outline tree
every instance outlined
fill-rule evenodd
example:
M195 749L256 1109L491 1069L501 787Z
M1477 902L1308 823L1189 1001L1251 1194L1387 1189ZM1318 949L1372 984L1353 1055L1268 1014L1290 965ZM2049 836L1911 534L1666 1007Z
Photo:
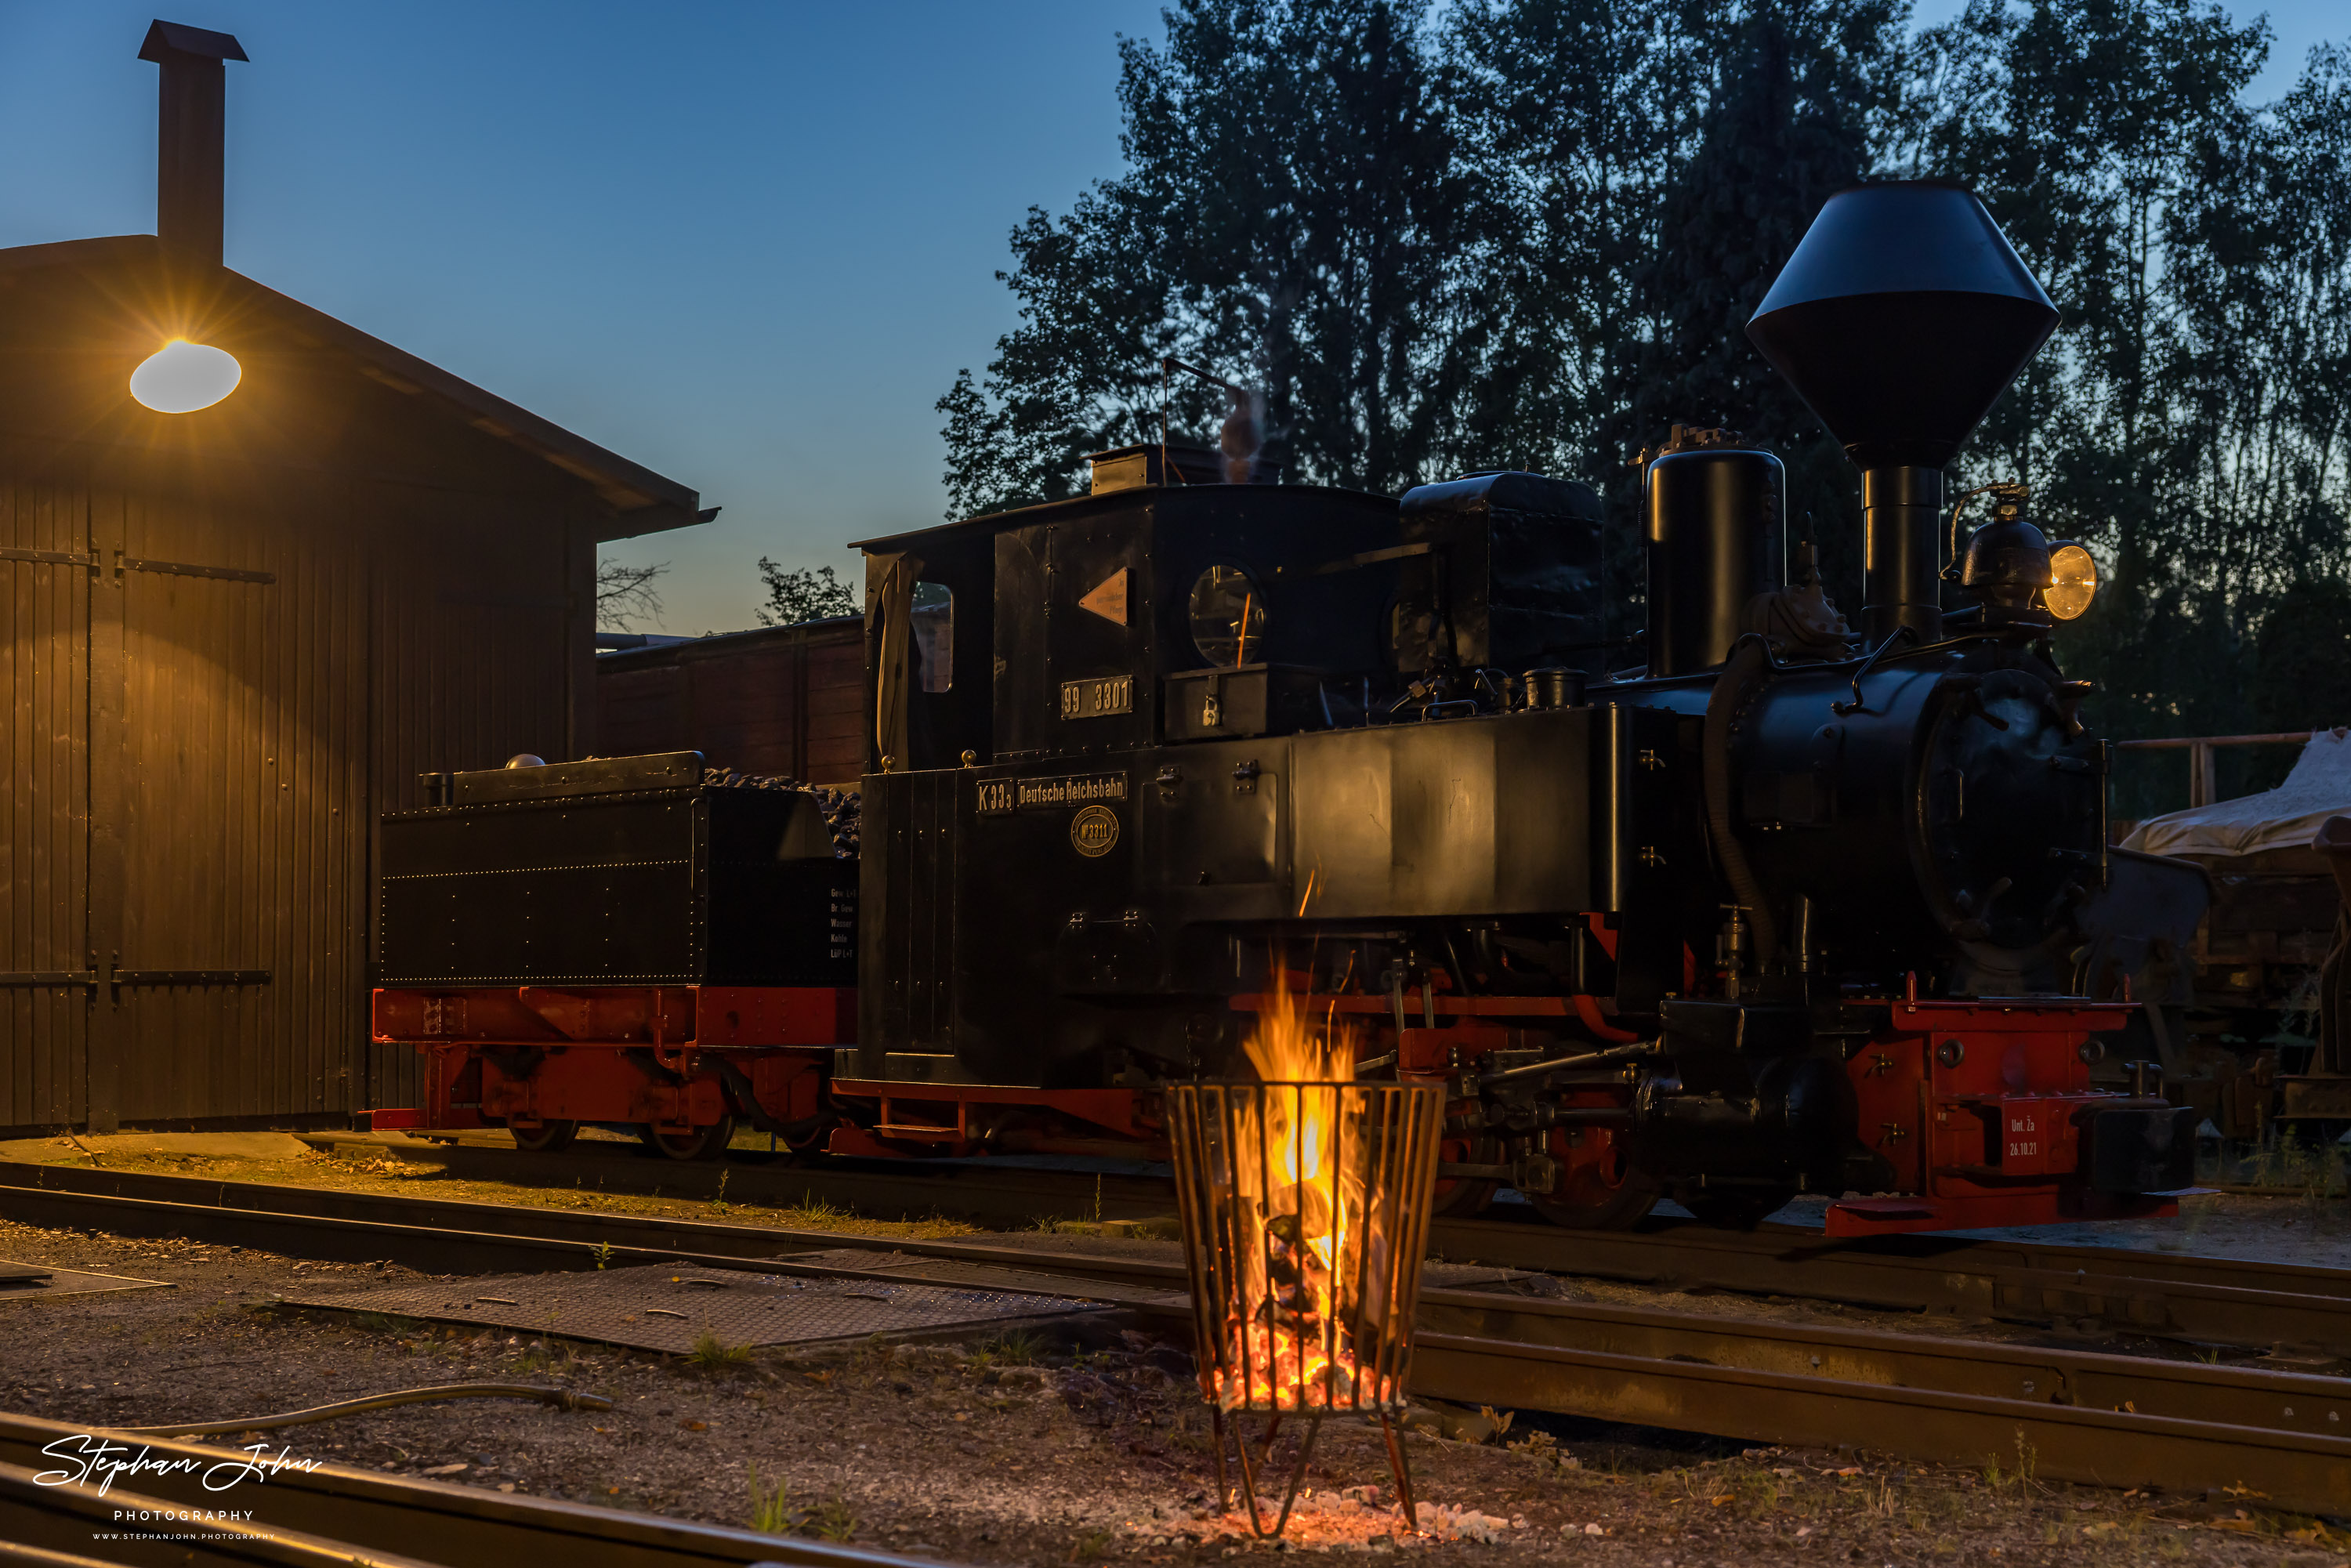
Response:
M862 614L863 609L854 587L841 580L832 566L788 570L763 556L757 566L768 594L767 603L755 612L762 626L794 625L819 620Z
M1629 266L1630 302L1643 335L1620 344L1607 383L1613 410L1599 422L1602 448L1628 453L1660 443L1673 423L1729 426L1780 453L1787 466L1789 525L1816 539L1825 577L1850 615L1860 607L1861 570L1855 470L1792 388L1757 353L1743 329L1828 196L1870 175L1896 100L1902 38L1894 0L1760 0L1719 24L1695 147L1657 193L1658 245ZM1639 476L1619 469L1618 512L1628 523L1639 499Z
M650 619L659 625L663 601L652 584L668 570L668 562L642 566L629 566L610 558L599 559L596 580L596 616L598 627L625 630L639 617Z
M1463 188L1452 144L1445 67L1432 57L1416 6L1397 0L1185 0L1165 13L1165 44L1122 42L1123 174L1099 183L1060 219L1036 209L1012 236L1017 267L1002 277L1019 301L1021 324L1003 338L983 380L963 371L943 400L952 516L1076 493L1086 451L1161 436L1162 405L1177 434L1203 432L1220 412L1212 388L1162 379L1160 361L1172 353L1264 390L1270 460L1296 480L1395 491L1426 476L1435 454L1447 285Z

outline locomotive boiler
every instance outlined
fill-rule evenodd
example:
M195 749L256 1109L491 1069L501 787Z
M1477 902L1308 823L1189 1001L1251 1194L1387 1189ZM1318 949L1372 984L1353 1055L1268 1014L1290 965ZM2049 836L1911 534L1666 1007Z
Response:
M1245 1074L1243 1041L1269 1027L1341 1031L1360 1073L1449 1085L1439 1202L1469 1212L1509 1186L1562 1224L1629 1224L1667 1194L1707 1220L1748 1225L1802 1191L1826 1195L1834 1234L2157 1212L2192 1177L2192 1119L2126 1070L2134 975L2148 953L2193 931L2203 893L2193 869L2107 848L2105 747L2087 729L2088 685L2062 673L2063 632L2095 585L2088 553L2037 528L2022 486L2001 486L1964 539L1942 470L2057 320L2053 306L1972 196L1946 185L1861 186L1830 200L1748 328L1860 470L1865 580L1855 616L1842 614L1788 519L1780 460L1727 431L1683 429L1643 457L1646 584L1637 640L1609 635L1599 497L1578 482L1489 471L1386 498L1306 486L1238 484L1168 444L1100 455L1088 496L866 543L871 747L853 900L838 870L778 877L778 863L845 864L781 813L718 850L714 800L674 796L656 859L709 933L705 954L629 959L590 873L636 855L616 830L559 825L656 803L640 770L589 762L517 808L488 774L456 776L480 796L386 820L386 973L377 1031L432 1054L424 1119L504 1121L528 1144L580 1120L638 1124L672 1153L708 1153L718 1117L835 1155L1149 1153L1161 1145L1156 1091L1176 1080ZM467 857L541 886L541 945L486 966L460 936ZM760 945L826 940L855 907L854 1038L839 976L754 974ZM734 930L735 972L711 967L725 920ZM396 941L392 909L423 888Z

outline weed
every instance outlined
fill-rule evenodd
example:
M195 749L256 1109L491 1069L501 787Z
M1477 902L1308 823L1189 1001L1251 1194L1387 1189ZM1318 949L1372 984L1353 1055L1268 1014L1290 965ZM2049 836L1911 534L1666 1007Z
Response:
M364 1332L386 1333L402 1337L413 1334L424 1326L420 1320L397 1314L362 1312L353 1316L353 1326Z
M1113 1539L1112 1532L1105 1530L1094 1530L1082 1534L1071 1548L1069 1560L1077 1563L1097 1560L1106 1556Z
M794 1525L788 1479L778 1480L771 1490L763 1487L755 1463L747 1469L752 1508L747 1527L756 1531L779 1534L790 1532Z
M858 1521L841 1493L836 1492L833 1498L810 1510L803 1528L820 1538L837 1542L847 1542L853 1536Z
M1013 1328L986 1342L974 1352L970 1359L981 1365L1029 1365L1037 1362L1048 1348L1044 1337L1032 1330Z
M709 1206L713 1212L724 1215L732 1212L733 1206L726 1199L726 1192L730 1173L723 1168L719 1176L716 1193L710 1201Z
M753 1349L749 1344L729 1344L720 1340L713 1331L706 1328L696 1334L689 1358L695 1366L705 1372L731 1371L747 1366L752 1362Z
M1094 1192L1093 1220L1098 1226L1102 1218L1102 1176L1098 1172Z
M852 1212L820 1200L805 1197L799 1204L779 1211L779 1217L788 1228L810 1229L841 1229L855 1218Z
M593 1256L596 1269L601 1270L607 1269L612 1252L611 1245L609 1239L599 1243L594 1250Z

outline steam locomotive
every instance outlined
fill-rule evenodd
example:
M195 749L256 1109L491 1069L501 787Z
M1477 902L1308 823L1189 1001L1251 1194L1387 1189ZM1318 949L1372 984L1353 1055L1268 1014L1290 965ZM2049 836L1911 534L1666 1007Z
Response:
M2089 553L2035 527L2022 486L2001 486L1963 544L1942 469L2057 321L2055 309L1974 197L1947 185L1886 183L1830 200L1748 328L1860 469L1866 577L1855 630L1788 525L1781 461L1729 432L1684 429L1645 455L1646 628L1630 644L1607 636L1601 502L1587 486L1520 472L1482 472L1391 498L1306 486L1230 482L1208 455L1162 443L1096 455L1090 495L865 543L871 755L855 846L807 790L729 788L692 753L438 776L425 809L386 817L377 1038L425 1052L425 1104L379 1122L507 1125L525 1148L559 1146L581 1122L628 1124L676 1157L714 1156L744 1121L790 1149L839 1155L1148 1155L1164 1147L1157 1090L1173 1080L1247 1074L1243 1040L1280 1016L1352 1040L1358 1073L1449 1085L1439 1204L1470 1213L1507 1186L1565 1226L1624 1226L1668 1194L1707 1221L1747 1226L1801 1192L1826 1194L1834 1235L2157 1213L2192 1178L2193 1113L2162 1101L2126 1058L2149 956L2191 937L2205 895L2194 868L2107 848L2106 758L2056 651L2096 585Z

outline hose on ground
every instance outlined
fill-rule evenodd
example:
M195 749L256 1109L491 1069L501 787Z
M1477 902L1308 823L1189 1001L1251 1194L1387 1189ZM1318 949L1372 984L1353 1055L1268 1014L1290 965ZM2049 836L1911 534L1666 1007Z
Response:
M534 1400L566 1411L601 1411L612 1408L610 1398L540 1385L489 1383L468 1383L434 1385L369 1396L301 1411L252 1418L203 1423L176 1422L152 1426L112 1428L131 1435L201 1437L227 1435L303 1425L402 1406L468 1398L510 1398Z
M1759 634L1741 637L1719 675L1705 710L1701 747L1706 818L1716 857L1732 888L1736 901L1748 910L1757 962L1769 965L1778 955L1778 935L1774 917L1732 827L1729 734L1740 708L1770 675L1770 647Z

